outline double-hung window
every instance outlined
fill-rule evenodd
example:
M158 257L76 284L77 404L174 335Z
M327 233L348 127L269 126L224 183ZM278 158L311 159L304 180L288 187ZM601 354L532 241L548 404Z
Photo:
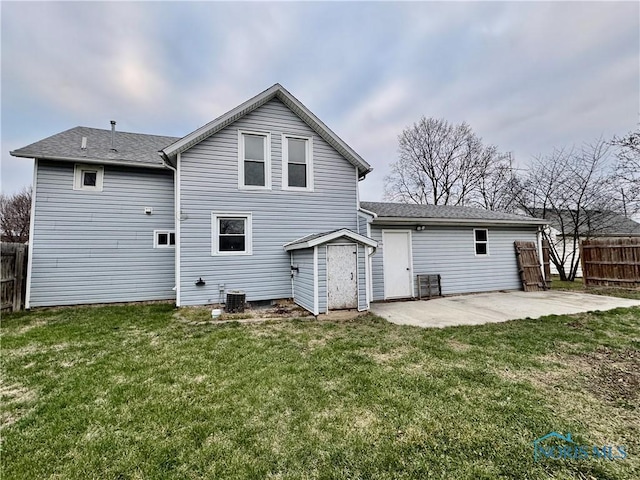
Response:
M212 213L212 255L252 255L252 225L250 213Z
M270 137L269 133L245 131L239 130L239 171L238 184L239 188L252 189L271 189L271 184Z
M285 190L313 191L312 137L306 137L282 134L282 154L283 188Z
M474 229L474 235L475 255L479 256L489 255L488 242L488 229Z

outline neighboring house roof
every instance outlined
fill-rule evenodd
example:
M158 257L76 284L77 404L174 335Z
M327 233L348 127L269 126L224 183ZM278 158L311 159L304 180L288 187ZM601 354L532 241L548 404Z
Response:
M54 135L19 149L10 152L12 156L56 160L64 160L88 163L107 163L162 168L165 164L158 154L159 150L176 141L177 137L162 136L115 131L114 144L115 149L112 149L111 130L100 129L78 126ZM86 140L86 148L82 149L84 136Z
M178 154L185 151L273 99L277 98L297 115L312 129L351 163L358 168L360 175L364 176L372 170L369 164L341 139L305 106L283 87L279 83L273 86L205 125L163 149L162 153L172 162Z
M640 236L640 223L634 221L620 214L609 211L586 210L581 212L578 218L578 236ZM541 209L532 209L532 214L539 218L545 218L551 227L562 235L564 225L564 232L572 236L576 222L576 211L564 210L559 212L555 211L544 211Z
M395 203L369 202L359 202L362 208L378 215L373 223L406 223L437 224L514 224L543 225L548 222L536 218L493 211L476 208L444 205L426 205Z
M347 238L358 243L366 245L377 249L377 243L375 240L359 234L348 229L339 229L335 230L308 235L288 243L284 245L285 252L286 251L309 248L326 243L339 238Z

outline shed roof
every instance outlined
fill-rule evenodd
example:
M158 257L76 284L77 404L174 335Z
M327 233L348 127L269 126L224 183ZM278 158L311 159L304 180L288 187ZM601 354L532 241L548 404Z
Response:
M164 148L162 152L169 160L173 161L179 153L183 152L275 98L279 99L312 129L351 163L358 168L360 175L365 175L372 170L371 166L340 138L305 106L281 85L277 83L271 87L210 122Z
M378 215L373 223L408 223L459 224L518 224L545 225L547 221L526 216L486 210L478 208L443 205L426 205L378 202L361 202L361 207Z
M19 157L90 162L110 163L162 168L164 164L162 158L158 155L158 151L177 140L176 137L163 136L115 131L114 136L114 149L112 149L111 130L78 126L51 136L22 148L9 152L14 156ZM82 150L83 136L86 140L86 148Z
M305 236L288 243L284 245L285 252L286 251L309 248L326 243L339 238L347 238L357 243L376 248L378 244L377 241L365 236L359 234L348 229L337 229L331 231L316 233Z

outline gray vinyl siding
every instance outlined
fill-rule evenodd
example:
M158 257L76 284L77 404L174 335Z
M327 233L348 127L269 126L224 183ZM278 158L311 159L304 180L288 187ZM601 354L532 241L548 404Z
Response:
M318 254L318 309L319 313L327 313L327 297L328 293L327 288L327 271L326 267L327 249L326 245L317 246Z
M293 274L293 298L296 303L314 314L314 254L313 249L305 249L291 252L292 258L292 264L298 266L298 271Z
M362 310L366 310L370 307L367 303L366 292L367 287L366 280L366 255L367 247L363 245L357 245L357 257L358 279L358 309L362 311Z
M367 236L367 230L368 220L366 216L358 214L358 229L357 233L361 234L362 235Z
M305 235L343 228L357 230L357 200L355 168L278 100L274 99L183 153L179 162L182 219L181 223L180 280L180 302L182 306L217 302L219 284L228 289L245 290L248 301L264 300L291 297L290 258L283 245ZM238 129L271 132L271 156L272 190L238 190ZM282 190L281 133L313 136L314 192L299 192ZM252 214L253 254L246 256L211 256L211 212L243 212ZM205 287L195 287L194 282L201 277L206 281Z
M413 262L414 284L415 289L415 276L419 274L441 274L442 293L446 295L453 294L501 290L521 289L514 251L514 240L536 241L536 228L516 227L488 227L489 247L489 256L475 256L473 227L451 227L427 227L424 231L411 231ZM398 227L371 225L371 237L379 242L378 250L373 258L372 265L373 300L384 300L383 254L382 230L401 229L405 230L409 227Z
M154 249L154 229L173 230L174 191L172 171L104 166L103 192L73 191L74 164L39 160L37 169L34 230L31 237L32 259L30 307L169 299L175 298L174 285L174 248ZM145 215L144 207L153 207L153 215Z

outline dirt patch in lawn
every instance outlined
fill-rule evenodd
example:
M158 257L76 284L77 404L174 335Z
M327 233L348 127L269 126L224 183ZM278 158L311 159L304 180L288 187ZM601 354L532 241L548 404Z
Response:
M606 347L599 347L595 351L586 353L553 353L540 358L541 362L551 368L539 370L529 370L525 371L504 369L497 372L503 379L520 381L527 380L535 386L542 388L555 388L566 382L576 385L579 383L598 399L611 402L636 403L640 400L640 350L634 349L613 350Z
M217 324L237 321L241 323L251 323L259 321L279 319L287 319L307 317L312 316L309 312L294 304L288 302L284 302L265 307L256 307L248 306L243 313L226 313L221 307L217 305L186 307L180 308L173 316L178 320L192 325ZM212 309L222 309L222 314L216 318L212 318Z
M591 366L590 371L586 372L587 380L587 387L596 397L612 402L623 402L637 405L640 398L640 350L630 349L617 351L602 347L594 352L584 355L584 361Z

